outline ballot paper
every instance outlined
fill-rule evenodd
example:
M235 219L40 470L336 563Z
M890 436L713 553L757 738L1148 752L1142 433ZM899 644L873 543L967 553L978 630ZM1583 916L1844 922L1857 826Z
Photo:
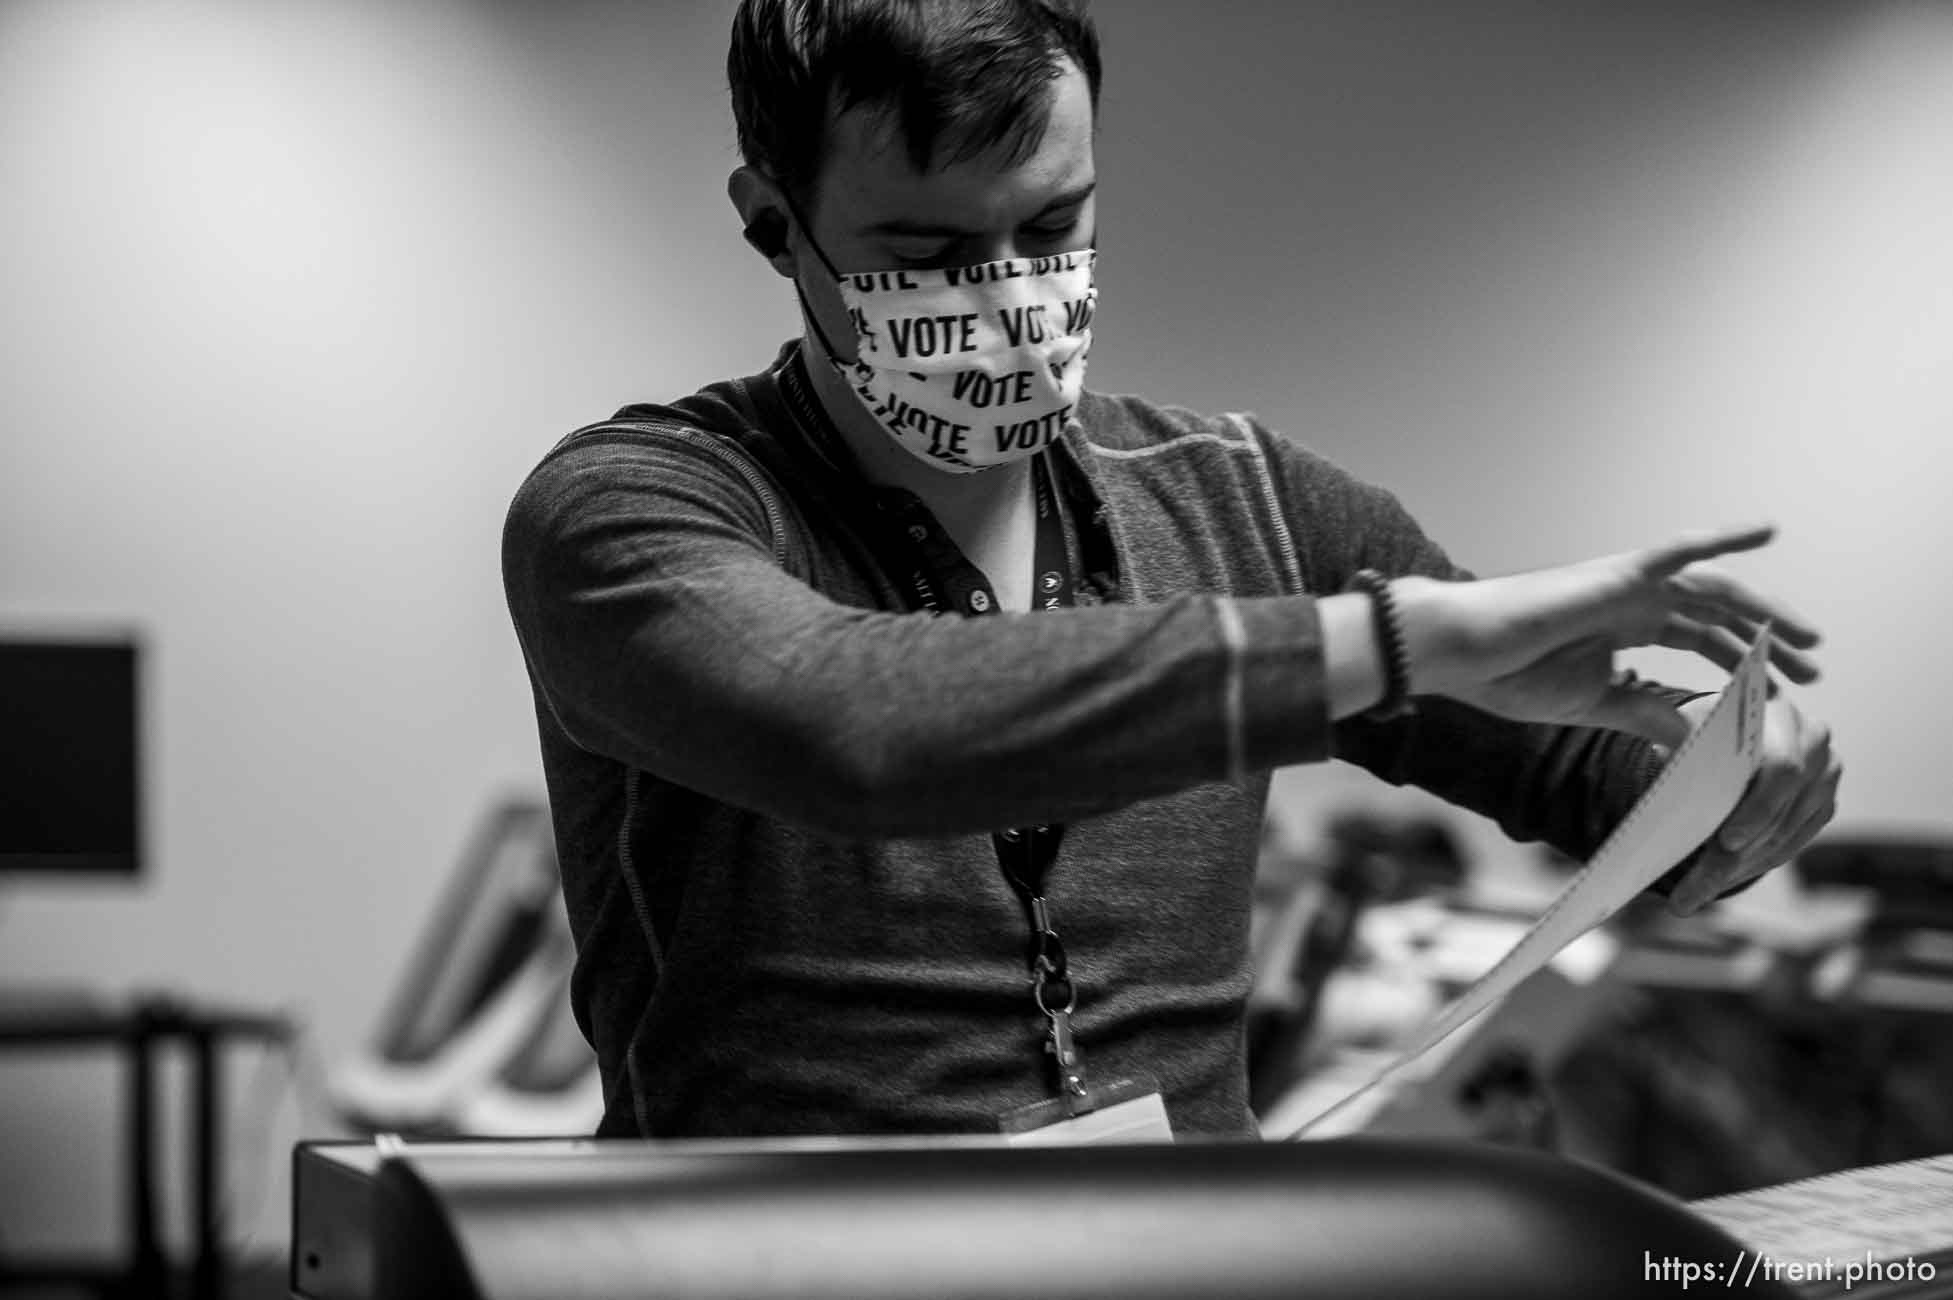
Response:
M1416 1075L1415 1065L1427 1052L1486 1011L1578 937L1596 927L1655 882L1713 834L1734 809L1757 767L1768 684L1769 625L1764 623L1708 715L1673 754L1656 779L1581 871L1500 961L1415 1034L1376 1075L1289 1134L1263 1126L1266 1137L1327 1137L1343 1130L1336 1122L1375 1111L1380 1099L1372 1094Z

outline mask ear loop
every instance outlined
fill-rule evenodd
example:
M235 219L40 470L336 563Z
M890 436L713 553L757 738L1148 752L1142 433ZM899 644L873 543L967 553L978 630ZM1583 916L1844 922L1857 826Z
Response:
M800 229L809 246L813 248L823 265L837 281L843 278L841 274L812 235L811 226L804 217L788 188L776 181L775 185L795 223Z
M800 229L806 241L838 285L844 278L812 235L810 224L805 219L788 188L775 180L775 185L795 223ZM849 364L841 361L807 299L797 275L794 280L796 295L802 307L805 318L812 327L830 362L837 366Z
M806 321L813 329L830 362L838 368L848 366L855 363L844 362L840 359L820 323L817 315L811 307L797 279L795 283L795 291L803 310Z

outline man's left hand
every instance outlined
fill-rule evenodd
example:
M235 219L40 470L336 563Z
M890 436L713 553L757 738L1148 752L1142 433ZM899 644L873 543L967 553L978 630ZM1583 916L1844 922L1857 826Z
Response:
M1692 865L1670 893L1670 910L1685 916L1793 858L1834 816L1842 763L1832 749L1830 728L1821 721L1805 717L1780 688L1766 704L1758 768L1737 805L1715 834L1692 855ZM1696 727L1715 704L1715 696L1706 696L1678 706Z

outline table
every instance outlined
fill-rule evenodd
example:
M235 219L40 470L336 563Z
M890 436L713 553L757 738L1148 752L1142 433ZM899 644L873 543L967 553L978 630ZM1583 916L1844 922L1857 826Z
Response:
M30 1282L77 1281L95 1283L109 1293L148 1297L169 1295L169 1263L158 1236L156 1182L157 1139L155 1076L159 1052L172 1040L187 1043L193 1074L189 1128L196 1151L191 1173L197 1241L192 1294L199 1300L222 1300L224 1265L219 1219L222 1089L220 1048L227 1039L287 1043L297 1031L285 1016L236 1008L194 1004L168 993L150 993L117 1000L86 989L0 989L0 1051L96 1044L124 1051L128 1065L126 1122L128 1134L126 1200L131 1239L128 1261L120 1271L0 1262L0 1287Z

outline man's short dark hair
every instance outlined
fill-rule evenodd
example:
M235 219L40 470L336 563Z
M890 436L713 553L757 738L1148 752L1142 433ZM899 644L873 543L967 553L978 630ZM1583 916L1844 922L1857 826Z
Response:
M828 117L861 105L896 124L916 170L923 172L1003 146L1010 161L1021 161L1038 147L1048 120L1049 87L1068 57L1087 77L1094 115L1099 102L1100 66L1097 34L1081 0L741 0L733 22L727 70L742 157L808 201L823 162Z

